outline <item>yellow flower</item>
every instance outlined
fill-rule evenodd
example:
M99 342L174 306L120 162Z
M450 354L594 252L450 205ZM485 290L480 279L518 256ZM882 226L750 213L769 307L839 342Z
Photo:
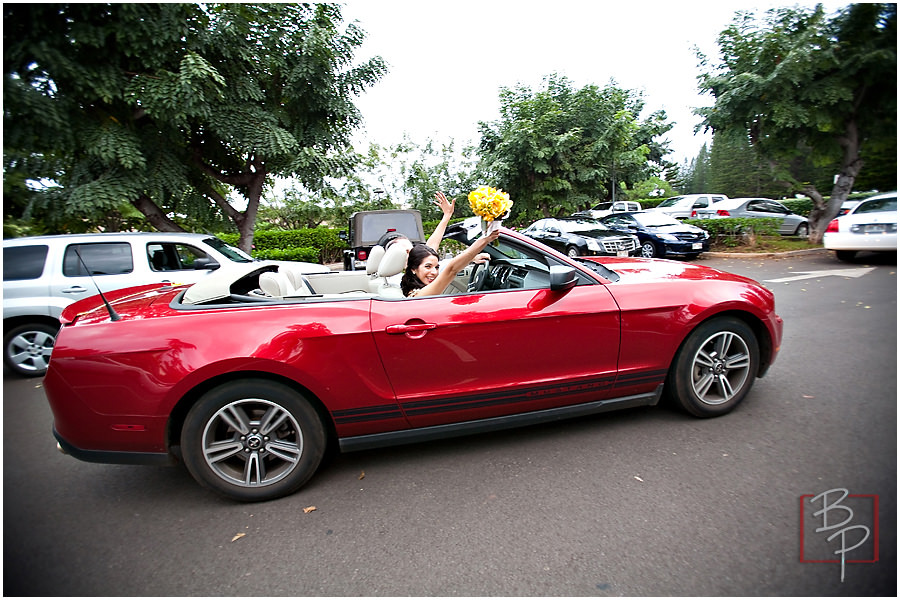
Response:
M486 221L490 222L502 217L509 211L513 204L509 198L509 194L502 191L488 186L480 186L471 192L468 197L473 213Z

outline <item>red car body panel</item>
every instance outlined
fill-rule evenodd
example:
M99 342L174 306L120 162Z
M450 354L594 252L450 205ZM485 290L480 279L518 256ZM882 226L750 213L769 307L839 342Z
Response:
M584 281L570 290L522 289L396 300L366 297L283 305L181 308L173 303L186 288L143 286L106 295L120 317L114 323L99 297L85 299L67 307L44 385L53 413L55 433L71 447L86 452L169 454L178 443L179 422L191 403L215 382L235 377L261 375L287 381L321 402L339 439L479 420L613 398L659 394L679 345L693 328L715 314L738 313L757 328L765 357L762 372L775 358L781 342L782 323L775 313L773 293L747 278L679 262L626 258L597 260L618 272L619 281L609 281L564 256L505 229L507 235L578 269Z

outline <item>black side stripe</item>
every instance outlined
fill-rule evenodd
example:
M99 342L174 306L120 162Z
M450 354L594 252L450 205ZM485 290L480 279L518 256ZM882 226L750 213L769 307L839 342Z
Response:
M396 404L388 404L375 406L333 411L332 414L335 420L336 424L344 424L371 421L378 421L388 419L403 418L403 414Z

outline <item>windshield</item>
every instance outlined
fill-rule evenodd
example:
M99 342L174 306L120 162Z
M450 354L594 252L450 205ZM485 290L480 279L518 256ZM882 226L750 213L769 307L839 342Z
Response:
M667 199L659 204L658 207L669 207L675 205L678 201L682 199L684 197L675 197Z
M215 237L211 237L202 240L207 244L232 261L239 263L244 263L253 262L254 259L241 250L229 245L220 239Z
M646 227L655 227L675 225L681 225L682 222L673 217L659 213L634 213L632 216L642 225Z
M555 223L562 231L571 232L598 230L606 230L608 228L597 220L589 218L581 218L577 219L561 220Z

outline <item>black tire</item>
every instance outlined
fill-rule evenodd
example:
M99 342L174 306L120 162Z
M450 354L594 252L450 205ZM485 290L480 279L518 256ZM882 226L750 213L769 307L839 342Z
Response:
M294 493L312 477L321 462L327 443L324 426L317 412L306 398L294 390L280 383L259 379L246 379L223 384L205 393L187 414L181 436L182 455L189 472L201 485L231 499L242 501L267 501ZM266 428L269 422L274 428Z
M797 228L794 235L804 238L809 238L809 227L807 223L801 223Z
M837 259L842 261L849 262L853 261L858 251L850 250L836 250L835 253Z
M653 258L658 256L658 253L654 244L650 241L646 241L641 243L641 256L645 258Z
M10 370L24 377L43 377L46 373L59 328L42 323L33 323L19 326L12 329L4 335L3 356L4 362Z
M579 250L576 246L569 246L566 251L567 256L571 258L577 258L581 256L581 252Z
M713 417L727 414L739 404L751 389L759 367L759 348L756 336L747 324L735 318L719 317L703 323L689 335L678 352L669 372L666 390L670 398L686 411L698 417Z

